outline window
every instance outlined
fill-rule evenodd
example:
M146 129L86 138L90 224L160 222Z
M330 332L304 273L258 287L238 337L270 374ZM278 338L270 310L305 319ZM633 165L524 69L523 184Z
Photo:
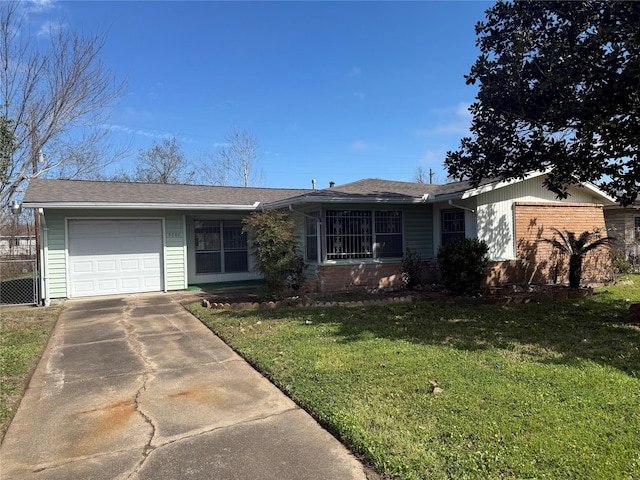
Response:
M196 274L243 272L248 271L248 254L246 234L242 233L242 225L240 221L198 220L194 222L196 261Z
M381 258L387 258L402 257L403 252L402 216L400 211L375 211L375 231L376 235L375 248L376 257Z
M636 241L640 241L640 217L635 217L635 239Z
M450 209L452 210L443 210L441 213L441 244L445 245L465 238L465 211L456 209L456 210Z
M319 261L318 240L318 220L320 216L320 212L312 212L305 217L305 261L316 263Z
M327 259L388 258L401 257L403 241L402 228L402 215L400 211L377 211L373 212L368 210L327 210L326 215L326 225Z

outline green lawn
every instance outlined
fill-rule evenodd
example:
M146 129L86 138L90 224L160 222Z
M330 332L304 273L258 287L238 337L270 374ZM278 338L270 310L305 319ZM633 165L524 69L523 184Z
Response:
M58 307L39 308L33 307L18 307L12 308L2 307L0 311L0 440L2 439L20 402L28 381L45 347L56 320L62 308Z
M386 306L285 309L247 312L208 310L193 304L190 310L290 395L354 451L383 474L404 479L445 478L548 478L631 479L640 477L640 329L621 324L631 300L640 302L640 276L633 276L634 285L601 288L593 298L536 305L462 307L432 303L403 304ZM442 392L433 394L428 380L437 380Z

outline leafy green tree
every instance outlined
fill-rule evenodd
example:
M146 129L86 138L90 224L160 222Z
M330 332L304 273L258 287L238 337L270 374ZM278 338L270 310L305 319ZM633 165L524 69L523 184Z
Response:
M545 186L562 198L567 198L569 184L591 181L625 205L632 203L640 191L640 2L606 1L516 1L498 3L486 12L486 20L476 25L477 45L482 52L466 78L467 84L479 84L479 93L470 108L473 117L470 137L463 138L458 151L448 153L444 164L454 178L469 179L476 187L483 178L516 179L531 171L550 171Z
M574 232L567 231L563 233L557 229L551 228L561 239L542 239L569 256L569 286L572 288L579 288L582 276L582 268L585 255L589 252L607 244L613 243L614 239L611 237L601 237L599 233L586 231L581 234L577 237Z
M262 212L255 212L244 220L244 231L250 234L250 241L256 261L256 269L264 275L266 282L265 297L272 299L282 299L291 288L297 289L302 282L304 263L303 257L299 253L299 243L295 233L295 223L286 211L280 210L270 210Z

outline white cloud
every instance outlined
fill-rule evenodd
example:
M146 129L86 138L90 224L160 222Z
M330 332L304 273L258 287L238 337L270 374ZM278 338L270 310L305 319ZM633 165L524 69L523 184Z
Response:
M175 135L169 133L152 130L135 128L129 127L125 125L112 124L107 126L108 129L112 131L123 133L135 136L140 136L148 138L165 139L169 139L174 137Z
M472 116L468 109L471 104L462 102L450 108L432 110L432 114L437 118L438 123L433 127L418 130L417 134L421 136L429 136L452 135L462 136L469 135L469 131L471 123Z
M363 100L365 98L365 94L363 92L357 91L355 92L353 92L353 96L359 99L359 100Z
M48 37L56 35L67 26L63 23L49 20L44 22L41 26L37 34L38 37Z
M361 75L362 72L360 67L354 65L348 73L348 77L351 78L357 77Z
M25 5L29 12L43 12L54 8L55 0L29 0Z

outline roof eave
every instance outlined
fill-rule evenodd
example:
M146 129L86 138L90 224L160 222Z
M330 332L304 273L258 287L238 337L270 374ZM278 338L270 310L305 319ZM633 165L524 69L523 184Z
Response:
M146 203L123 203L101 202L23 202L23 208L40 208L49 209L53 208L60 209L127 209L158 210L225 210L256 211L260 205L260 201L250 205L208 204L190 204Z
M322 203L345 204L419 204L431 202L431 197L411 197L402 199L387 197L334 197L319 196L307 196L288 199L263 204L262 206L267 209L285 208L289 206L297 205L305 203Z

